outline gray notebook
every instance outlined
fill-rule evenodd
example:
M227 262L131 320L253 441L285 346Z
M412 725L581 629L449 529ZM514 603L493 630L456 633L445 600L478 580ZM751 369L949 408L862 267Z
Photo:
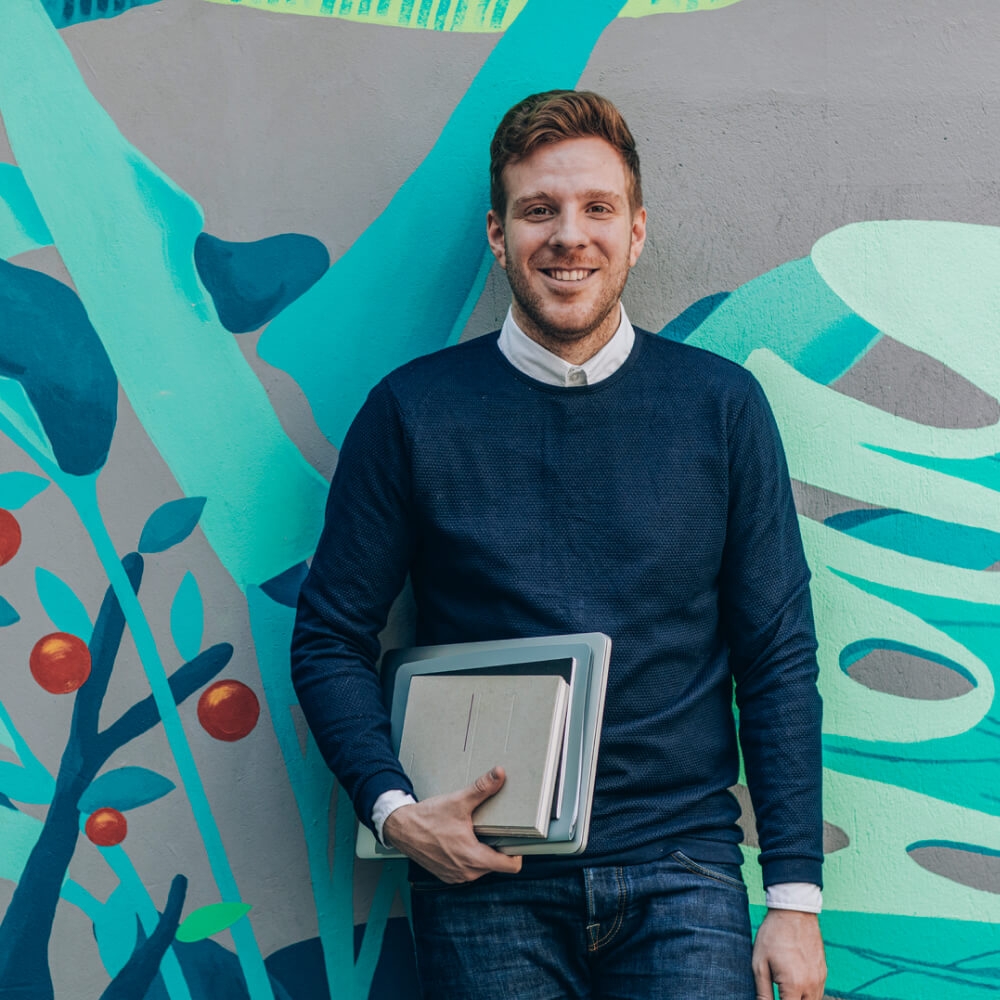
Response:
M398 759L411 779L418 799L461 790L495 765L502 765L507 776L502 790L481 805L472 816L476 832L483 835L529 837L547 836L559 762L561 755L569 686L561 676L472 674L460 676L425 675L414 677L410 683Z
M611 646L611 639L600 632L526 639L500 640L398 649L386 653L380 668L385 701L391 717L394 747L400 746L409 687L418 676L433 675L463 676L473 674L558 675L570 685L562 758L547 837L486 837L497 849L510 854L577 854L586 849ZM401 853L379 844L367 826L359 825L356 849L360 858L401 858Z

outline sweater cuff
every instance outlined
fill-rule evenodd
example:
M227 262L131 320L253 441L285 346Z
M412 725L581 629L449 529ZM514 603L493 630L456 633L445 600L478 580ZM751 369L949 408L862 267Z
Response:
M359 819L363 823L378 836L373 821L373 812L377 801L385 792L400 790L407 794L413 794L413 786L403 771L385 769L378 772L367 779L359 788L354 799L355 809Z
M763 872L763 884L765 888L783 883L809 883L817 886L822 890L822 861L804 857L778 857L761 861Z

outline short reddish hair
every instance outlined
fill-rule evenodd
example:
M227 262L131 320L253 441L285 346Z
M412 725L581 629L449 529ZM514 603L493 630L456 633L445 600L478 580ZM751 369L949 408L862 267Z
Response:
M525 158L540 146L569 139L595 137L603 139L618 151L624 162L629 179L629 200L633 212L643 205L639 159L634 139L622 115L609 100L591 91L553 90L530 95L511 108L503 117L492 139L490 169L491 207L502 219L505 215L507 198L502 172L510 164Z

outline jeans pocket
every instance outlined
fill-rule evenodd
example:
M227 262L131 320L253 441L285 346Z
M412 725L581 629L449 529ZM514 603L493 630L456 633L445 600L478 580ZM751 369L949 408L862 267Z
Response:
M737 874L730 874L717 867L710 867L695 861L680 851L675 851L671 853L672 858L690 872L708 878L746 893L746 887L739 873L739 865L725 865Z

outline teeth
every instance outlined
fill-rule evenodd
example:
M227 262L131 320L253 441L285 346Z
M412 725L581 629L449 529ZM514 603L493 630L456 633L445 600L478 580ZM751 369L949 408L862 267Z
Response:
M554 279L565 281L577 281L584 280L591 272L585 269L567 270L552 269L548 272Z

